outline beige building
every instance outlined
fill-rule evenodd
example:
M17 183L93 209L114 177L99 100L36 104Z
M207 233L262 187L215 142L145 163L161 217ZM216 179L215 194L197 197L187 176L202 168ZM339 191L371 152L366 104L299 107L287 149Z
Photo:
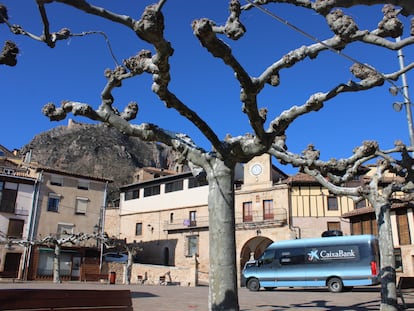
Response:
M247 260L258 257L271 242L288 239L315 237L319 237L326 231L340 231L345 235L367 233L376 234L373 214L367 215L363 213L368 209L366 200L355 203L350 198L334 195L309 176L301 173L289 177L272 165L269 155L263 155L252 160L236 172L235 185L236 251L238 268L242 268ZM148 273L154 278L166 271L180 274L175 269L188 268L187 272L195 275L181 283L200 284L208 282L209 257L208 212L207 202L208 186L204 184L198 184L189 172L178 174L159 174L153 169L146 169L150 173L150 179L140 178L138 182L121 188L120 209L110 211L114 220L119 215L119 223L115 226L120 230L112 233L129 242L139 241L143 248L136 258L137 262L166 268L155 273L148 265L141 266L132 272L141 276ZM414 236L413 215L410 207L402 217L399 211L393 211L393 227L397 258L404 257L404 271L413 273L413 245L409 237ZM369 179L370 169L366 168L349 186L359 185ZM360 211L363 216L370 219L369 226L365 218L362 224L356 211ZM184 277L182 273L173 280L180 282ZM400 246L401 235L405 245ZM408 227L407 234L402 233ZM403 255L398 257L399 252Z
M299 173L285 180L289 188L289 198L290 204L291 224L295 231L297 238L301 238L320 237L324 231L333 230L339 230L345 235L350 235L350 227L349 220L342 218L342 215L355 209L356 207L352 199L342 196L336 196L323 187L312 177L303 173ZM365 201L358 204L365 207Z
M209 262L209 233L207 200L208 196L208 184L199 184L190 172L172 175L165 175L159 178L139 182L121 187L119 237L128 241L140 241L143 251L138 254L139 263L192 268L196 263L196 274L193 280L183 282L198 284L208 282ZM235 195L236 215L236 249L239 268L243 267L244 263L252 257L257 258L270 243L274 241L295 238L295 232L290 228L289 219L289 187L282 181L288 177L271 164L270 157L266 155L256 158L244 166L240 166L236 171ZM111 211L112 215L117 212Z
M0 241L6 242L9 239L27 239L29 218L30 213L33 203L33 197L37 181L35 176L30 176L30 170L19 166L19 159L11 152L4 147L0 145ZM13 247L4 243L0 243L0 277L11 277L16 278L21 275L21 265L24 249L20 247Z
M37 166L36 171L40 182L37 191L37 198L33 208L31 230L29 234L29 240L39 240L48 236L54 236L58 238L80 233L92 233L102 231L104 223L107 187L110 180L66 172L49 168ZM79 245L62 245L60 271L62 279L76 280L80 279L81 268L84 263L95 263L99 266L101 254L101 245L94 239L84 240ZM48 279L52 277L53 257L54 251L53 246L41 245L30 248L28 255L29 272L28 279Z
M52 279L52 272L54 249L53 245L47 244L42 245L38 244L41 239L50 236L58 239L72 234L101 232L104 225L107 186L110 180L77 174L40 166L30 161L17 158L4 147L0 146L0 235L0 272L0 276L26 279ZM63 245L60 258L61 262L60 269L62 279L80 279L82 264L94 263L98 268L102 250L101 245L94 239L84 241L77 245ZM22 244L15 244L19 240Z

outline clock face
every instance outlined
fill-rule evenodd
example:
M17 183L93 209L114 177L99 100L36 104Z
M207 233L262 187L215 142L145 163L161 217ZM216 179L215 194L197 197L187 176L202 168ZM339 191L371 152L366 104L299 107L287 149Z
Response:
M262 166L259 164L254 164L251 168L251 173L256 176L261 174L262 172Z

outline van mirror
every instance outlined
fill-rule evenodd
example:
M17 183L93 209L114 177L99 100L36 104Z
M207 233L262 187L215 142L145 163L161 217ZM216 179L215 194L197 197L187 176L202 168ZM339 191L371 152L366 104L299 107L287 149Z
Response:
M263 261L264 260L261 259L257 260L256 264L259 268L259 266L263 265Z

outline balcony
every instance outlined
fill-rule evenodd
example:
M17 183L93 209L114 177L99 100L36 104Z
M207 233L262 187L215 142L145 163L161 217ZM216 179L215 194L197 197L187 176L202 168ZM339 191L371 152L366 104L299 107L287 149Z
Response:
M236 230L251 230L261 228L281 227L287 224L287 210L280 208L275 208L269 213L265 214L265 215L256 211L250 215L242 217L236 217Z
M279 209L273 209L273 213L266 214L265 220L263 214L255 213L249 216L251 217L236 217L236 230L251 230L260 228L281 227L287 224L287 213L285 209ZM208 218L207 216L204 217L199 217L195 220L191 221L188 219L178 219L171 222L165 221L163 225L163 231L191 231L196 230L205 229L209 227ZM271 214L274 217L270 217Z
M165 221L163 226L163 230L166 231L190 231L195 229L208 228L208 217L197 217L197 219L196 220L184 219L178 219L172 222Z
M29 177L30 175L30 171L26 168L16 167L12 167L14 168L4 166L0 166L0 174L8 175L12 176L21 177Z

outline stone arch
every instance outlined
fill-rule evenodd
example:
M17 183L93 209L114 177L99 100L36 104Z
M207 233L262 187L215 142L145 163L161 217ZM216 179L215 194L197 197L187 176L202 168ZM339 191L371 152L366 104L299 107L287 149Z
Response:
M248 240L243 246L240 253L240 272L243 269L245 264L248 260L257 259L263 252L273 241L273 240L264 236L257 236Z

